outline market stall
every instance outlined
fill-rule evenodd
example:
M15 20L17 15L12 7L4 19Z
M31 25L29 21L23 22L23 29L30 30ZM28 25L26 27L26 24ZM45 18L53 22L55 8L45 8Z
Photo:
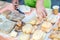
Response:
M44 17L42 21L39 20L36 13L36 9L33 10L30 15L27 15L27 14L23 14L18 11L16 11L14 8L9 7L9 5L6 7L6 10L4 10L5 8L3 9L4 6L3 7L0 5L0 12L1 14L0 14L0 40L60 40L60 13L58 12L59 6L54 6L53 9L48 9L46 8L46 11L47 13L46 14L48 15L45 18ZM22 12L26 12L31 10L31 7L25 5L19 5L17 9L19 9L20 11L22 11ZM10 4L10 3L7 3L7 4ZM2 4L4 4L4 2ZM7 8L8 6L9 8ZM12 9L10 10L10 8ZM9 9L8 11L7 9ZM12 6L12 4L11 5ZM2 9L3 9L3 10ZM4 11L3 10L4 10Z

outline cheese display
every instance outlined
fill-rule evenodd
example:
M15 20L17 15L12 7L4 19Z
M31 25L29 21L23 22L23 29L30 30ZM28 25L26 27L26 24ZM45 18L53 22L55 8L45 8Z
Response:
M43 22L41 26L41 30L46 31L44 32L49 32L51 30L52 26L53 25L49 22L45 22L47 21Z
M33 34L31 40L44 40L46 35L46 33L41 30L36 30Z
M31 33L33 29L33 28L31 24L27 24L22 27L22 31L25 33Z
M30 40L30 34L28 34L22 33L20 36L20 40Z
M41 17L41 19L38 16L35 8L31 8L32 7L26 6L26 5L19 5L17 9L20 9L17 11L17 10L14 10L12 11L12 10L6 10L4 9L5 11L2 10L3 12L0 14L0 35L2 35L7 38L6 36L12 37L11 38L16 38L16 40L50 40L51 39L51 40L60 40L60 19L59 18L60 18L60 16L59 13L57 11L59 11L54 9L52 10L52 9L49 10L49 9L46 10L46 15L48 16L44 17L43 18ZM0 9L2 9L6 3L5 2L2 2L0 1ZM12 40L12 39L8 38L8 39L4 39L4 38L0 37L0 40L9 40L9 39ZM21 13L19 13L21 11L24 12L24 14ZM7 4L7 7L6 8L8 8L10 6ZM2 5L2 4L4 4ZM30 11L32 11L30 12ZM53 13L53 12L55 12ZM54 13L56 13L54 14ZM7 34L5 35L5 34ZM5 4L4 3L5 3ZM12 7L12 6L11 6ZM21 6L21 7L20 6ZM20 8L19 8L20 7ZM9 8L10 9L10 8ZM54 11L53 10L54 10ZM55 11L56 11L56 12ZM31 13L31 14L30 14ZM2 38L2 39L1 39Z

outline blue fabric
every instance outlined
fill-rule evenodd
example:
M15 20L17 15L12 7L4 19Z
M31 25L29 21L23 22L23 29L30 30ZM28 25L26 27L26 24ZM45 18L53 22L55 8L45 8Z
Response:
M54 5L58 5L60 8L60 0L51 0L51 9ZM60 9L59 7L59 11L60 13Z
M11 0L6 0L6 1L11 3L13 1Z
M24 0L19 0L19 4L22 5L24 4ZM13 1L11 0L6 0L6 1L11 3Z
M24 5L24 0L19 0L19 4L21 5Z

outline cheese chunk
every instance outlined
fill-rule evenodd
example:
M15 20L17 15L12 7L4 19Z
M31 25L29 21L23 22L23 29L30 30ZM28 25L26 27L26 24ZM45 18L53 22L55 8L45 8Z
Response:
M22 27L22 31L25 33L31 33L33 29L33 28L31 24L27 24Z

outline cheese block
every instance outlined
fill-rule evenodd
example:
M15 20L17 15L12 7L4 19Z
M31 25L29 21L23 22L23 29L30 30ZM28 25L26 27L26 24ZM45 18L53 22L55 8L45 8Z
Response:
M27 24L22 27L22 31L25 33L31 33L33 29L33 28L31 24Z
M28 34L22 33L20 36L20 40L30 40L30 34Z
M44 40L46 36L46 33L41 30L36 30L33 34L31 40Z

